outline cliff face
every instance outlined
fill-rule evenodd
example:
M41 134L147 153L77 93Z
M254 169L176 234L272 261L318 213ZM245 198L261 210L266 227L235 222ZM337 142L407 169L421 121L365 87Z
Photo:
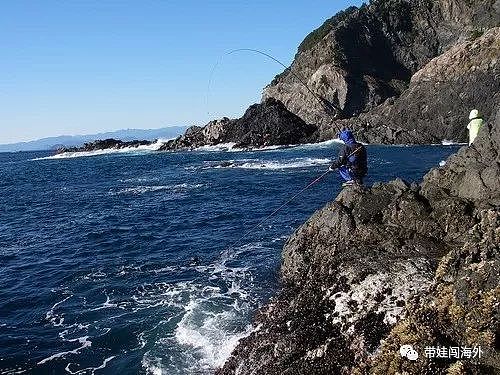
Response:
M454 45L476 37L486 30L500 24L500 2L489 0L464 1L452 0L431 1L381 0L359 9L351 8L327 21L321 28L312 33L303 41L291 66L276 78L264 90L263 99L273 97L283 102L288 109L309 123L317 124L320 128L316 135L318 140L327 139L346 123L334 119L351 118L368 111L368 116L347 124L363 134L366 141L396 143L418 143L441 140L443 135L454 140L463 140L464 134L456 119L463 111L457 113L452 104L457 102L457 98L443 99L441 105L444 109L441 123L433 129L421 128L427 118L419 119L416 114L426 109L415 107L411 116L405 117L400 109L390 112L379 111L372 117L385 119L375 124L387 121L387 128L396 130L400 128L410 131L414 129L421 134L398 137L391 134L380 136L372 130L370 112L389 98L395 98L406 92L407 100L401 102L401 107L417 98L420 103L431 102L436 92L426 87L416 92L407 90L411 77L431 61ZM466 79L467 83L482 85L484 81L476 71L464 68L454 72L454 76L441 75L432 79L427 86L439 84L439 89L451 92L458 86L462 84L462 106L468 109L485 102L473 85L463 87L464 82L455 82L465 75L473 75L479 78ZM497 75L482 91L488 103L494 103L493 97L498 91L499 80L498 75L497 60L492 54L487 60ZM328 105L322 105L299 81L298 77ZM448 82L455 87L445 87ZM440 98L447 98L445 93ZM454 115L449 117L448 112Z
M497 105L496 117L483 127L475 143L470 147L464 147L442 167L431 170L420 185L410 186L401 180L375 185L369 190L345 189L335 200L317 212L289 239L284 248L282 269L283 291L259 312L256 318L257 329L248 337L242 340L219 374L380 374L384 373L433 374L494 374L500 370L499 326L500 312L500 208L500 109ZM476 346L482 346L483 356L474 360L452 358L427 358L423 349L428 346ZM412 345L420 355L416 362L400 356L399 347L406 344Z
M439 143L443 140L466 141L468 136L466 126L469 112L472 108L479 108L486 119L491 117L495 106L500 100L500 28L492 28L479 38L456 45L443 54L433 59L413 75L408 88L398 98L391 98L372 110L350 119L321 127L317 134L321 137L332 137L336 131L336 126L345 126L358 129L359 138L366 141L378 143Z

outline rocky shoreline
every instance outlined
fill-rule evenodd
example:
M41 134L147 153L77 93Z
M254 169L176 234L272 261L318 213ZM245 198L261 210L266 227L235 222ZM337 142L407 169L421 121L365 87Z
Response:
M143 140L123 141L111 138L107 139L94 141L86 143L80 147L74 147L66 148L68 147L59 148L56 152L59 154L63 153L84 152L89 152L108 149L117 149L132 148L136 148L140 146L148 146L152 144L156 143L156 141Z
M236 148L256 148L270 146L282 146L303 143L317 130L316 126L307 124L297 116L287 110L283 103L273 98L269 98L261 103L250 106L242 117L238 119L225 118L213 121L202 127L192 126L183 135L161 146L160 151L166 151L188 149L192 149L203 146L212 146L227 143L234 143Z
M500 330L500 185L500 107L496 116L483 127L473 146L463 148L448 160L445 166L431 170L420 185L410 185L401 180L377 184L366 190L351 188L343 190L335 200L318 211L291 236L284 247L281 275L283 285L281 292L256 314L254 332L241 341L218 374L497 374L500 370L499 334ZM426 347L467 347L481 347L482 356L473 360L452 357L428 358L424 355ZM400 356L400 345L412 345L420 355L416 362Z

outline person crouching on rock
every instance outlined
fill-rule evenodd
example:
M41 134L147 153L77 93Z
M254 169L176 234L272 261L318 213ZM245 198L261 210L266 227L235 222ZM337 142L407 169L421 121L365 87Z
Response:
M343 130L339 133L339 137L344 143L344 144L340 151L338 159L330 166L329 170L333 170L338 169L340 176L346 181L341 185L344 187L356 184L361 185L363 184L363 179L367 173L367 155L366 148L355 140L354 136L350 130Z
M478 110L474 109L470 112L469 119L470 121L467 127L469 131L469 145L471 145L474 141L478 134L479 130L484 122Z

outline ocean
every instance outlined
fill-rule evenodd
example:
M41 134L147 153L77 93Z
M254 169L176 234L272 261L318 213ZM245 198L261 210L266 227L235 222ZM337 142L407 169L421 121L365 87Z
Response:
M159 153L150 148L114 152L110 151L54 157L48 152L0 153L0 374L206 374L222 364L240 339L251 332L253 315L278 289L281 250L288 236L314 212L340 192L340 179L335 173L331 173L242 240L242 236L283 202L323 172L338 152L339 143L327 142L321 144L256 151L240 151L211 147L189 152ZM424 174L459 149L456 145L434 146L369 146L369 174L366 185L401 177L409 181L419 181Z

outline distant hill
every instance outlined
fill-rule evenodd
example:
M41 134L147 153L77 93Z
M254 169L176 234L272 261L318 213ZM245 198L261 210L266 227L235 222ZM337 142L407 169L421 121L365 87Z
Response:
M38 140L8 144L0 144L0 152L27 151L54 150L63 147L77 147L81 146L85 143L99 139L105 139L110 138L119 139L123 141L141 140L168 139L176 137L181 134L186 130L187 126L173 126L156 129L127 129L95 134L68 136L67 135L43 138Z

